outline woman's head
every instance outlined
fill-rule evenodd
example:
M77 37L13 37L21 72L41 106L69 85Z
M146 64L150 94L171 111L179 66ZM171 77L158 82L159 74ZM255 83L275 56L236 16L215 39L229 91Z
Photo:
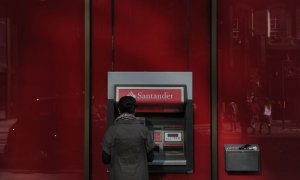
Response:
M136 101L134 97L130 96L123 96L119 101L117 106L121 114L122 113L131 113L131 114L135 113L135 111L137 104L136 106Z

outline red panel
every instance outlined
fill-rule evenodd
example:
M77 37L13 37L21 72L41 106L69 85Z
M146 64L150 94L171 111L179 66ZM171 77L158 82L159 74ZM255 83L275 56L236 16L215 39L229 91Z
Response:
M154 0L150 1L130 0L115 0L115 70L120 71L184 71L187 67L187 14L186 1L180 0Z
M111 4L111 0L92 0L92 57L92 69L91 73L92 93L92 152L91 156L92 158L92 172L91 176L93 180L108 179L108 175L106 166L102 163L101 158L101 153L102 149L101 144L102 138L106 129L107 125L107 82L107 72L112 70L112 37Z
M218 12L219 28L219 98L219 126L218 130L219 136L219 180L265 180L298 179L300 174L297 168L300 161L298 156L300 150L299 139L300 141L299 124L299 94L300 82L298 69L300 68L298 60L300 56L299 35L299 7L299 1L293 1L276 0L260 1L234 1L220 0ZM261 151L261 171L257 173L229 173L225 171L224 162L224 144L236 144L242 143L259 144ZM264 113L267 102L271 102L272 108L272 122L269 129ZM238 111L236 122L235 117L231 106L231 102L236 102ZM255 120L255 110L257 106L259 110L258 120Z
M194 145L194 172L191 174L150 174L151 179L163 179L167 180L176 179L199 179L210 180L210 174L210 73L210 46L209 42L210 10L210 2L206 0L199 1L195 0L184 1L180 0L154 0L149 1L131 0L115 0L114 14L115 18L114 30L115 38L114 50L115 56L114 62L111 57L112 52L111 45L111 1L102 0L93 2L93 26L95 26L93 30L94 51L93 58L93 85L98 88L93 87L93 94L100 105L105 102L102 98L106 98L107 85L106 74L109 70L120 71L192 71L194 80L193 83L193 95L195 112L194 127L195 132L194 136L195 140ZM102 108L93 107L93 116L99 116L100 121L93 119L93 179L107 179L108 174L105 167L100 163L101 155L101 148L100 144L106 125L102 120L106 120L106 108Z
M151 86L153 87L117 87L116 90L116 101L119 101L120 98L124 96L133 96L137 101L138 106L136 110L136 112L160 112L164 113L171 112L182 112L183 110L183 106L185 101L184 96L184 87L157 87Z
M189 68L193 73L193 82L194 114L194 128L195 132L194 137L194 160L195 164L193 176L188 178L196 180L200 179L209 180L211 179L211 166L210 159L211 161L210 144L210 27L210 1L202 0L203 1L195 0L190 0L189 3L190 10L189 19L190 24L189 31L190 38L189 58L190 56Z
M43 178L56 179L83 179L83 143L84 135L83 131L84 115L83 92L84 86L84 68L83 4L83 0L24 1L0 1L1 6L5 5L7 13L3 16L9 20L8 32L10 80L9 84L12 91L9 98L11 118L1 122L1 133L8 133L6 141L1 139L1 151L0 168L11 169L22 169L30 172L39 171L39 176L29 176L30 179L39 179ZM54 172L51 177L42 173L49 171ZM7 179L15 179L15 176L8 176ZM61 176L58 172L67 173ZM5 179L5 175L0 175Z

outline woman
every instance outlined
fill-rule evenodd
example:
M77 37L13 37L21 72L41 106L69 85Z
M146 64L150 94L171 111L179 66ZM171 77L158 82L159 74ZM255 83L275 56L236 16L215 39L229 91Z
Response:
M110 180L148 180L148 161L153 161L153 139L150 133L147 128L138 121L135 116L136 101L133 97L129 96L123 96L119 101L117 106L119 111L120 115L115 121L114 125L109 128L106 133L103 140L102 147L102 160L104 164L109 164Z

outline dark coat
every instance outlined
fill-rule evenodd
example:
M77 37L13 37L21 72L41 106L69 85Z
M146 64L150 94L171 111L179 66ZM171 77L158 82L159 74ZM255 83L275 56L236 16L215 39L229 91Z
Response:
M153 147L153 140L151 135L147 128L143 125L136 119L134 115L125 113L121 115L115 120L115 124L108 129L104 137L102 145L103 151L112 156L111 157L111 162L109 166L110 176L110 180L148 180L149 178L148 171L147 152L151 151Z

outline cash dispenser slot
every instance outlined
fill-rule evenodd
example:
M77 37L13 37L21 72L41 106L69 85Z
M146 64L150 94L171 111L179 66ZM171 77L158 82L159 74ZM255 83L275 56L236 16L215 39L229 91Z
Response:
M183 144L171 144L173 145L166 144L168 145L164 145L163 151L166 152L171 152L182 153L184 152L184 148Z

